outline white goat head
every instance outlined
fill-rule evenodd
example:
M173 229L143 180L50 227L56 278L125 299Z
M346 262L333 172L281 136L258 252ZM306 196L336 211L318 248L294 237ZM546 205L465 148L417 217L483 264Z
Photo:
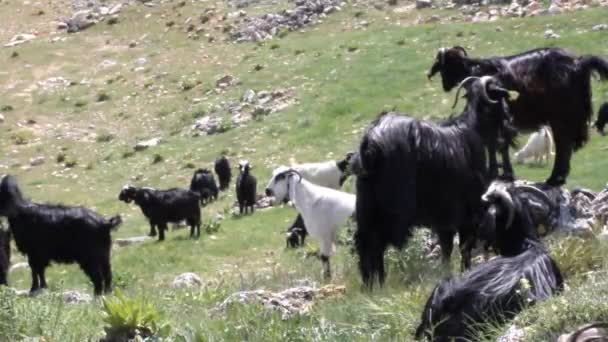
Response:
M291 177L298 177L298 181L301 181L302 178L298 171L288 167L284 166L280 166L273 171L273 174L265 190L267 196L274 196L277 202L287 202L290 198L290 185L289 185Z

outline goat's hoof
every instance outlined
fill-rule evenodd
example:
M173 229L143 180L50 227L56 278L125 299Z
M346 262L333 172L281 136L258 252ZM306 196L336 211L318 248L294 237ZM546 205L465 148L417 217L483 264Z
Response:
M148 236L153 237L157 236L157 233L155 232L150 232L148 235Z

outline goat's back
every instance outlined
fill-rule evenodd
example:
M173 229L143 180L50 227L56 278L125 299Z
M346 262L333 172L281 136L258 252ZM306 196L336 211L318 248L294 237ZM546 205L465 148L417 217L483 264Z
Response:
M335 189L340 188L340 177L342 172L339 170L335 161L325 161L327 162L308 163L295 165L291 167L296 170L301 174L303 178L314 184Z

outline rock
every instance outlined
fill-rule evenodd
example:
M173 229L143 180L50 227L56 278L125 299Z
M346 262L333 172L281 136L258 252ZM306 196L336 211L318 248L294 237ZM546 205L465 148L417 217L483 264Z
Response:
M66 88L72 84L68 79L61 77L51 77L47 79L42 81L38 81L37 84L42 90L47 91L62 90Z
M531 1L529 4L524 7L524 13L526 14L530 14L537 11L541 8L541 4L537 1Z
M592 27L592 31L601 31L608 30L608 24L600 24Z
M552 15L555 15L563 13L563 9L557 4L556 3L552 3L549 7L548 9L548 13Z
M596 341L604 341L608 340L608 329L606 323L596 323L594 324L589 324L581 326L571 333L561 335L555 342L573 342Z
M203 284L200 277L194 273L183 273L175 278L172 284L172 288L176 289L189 288L200 288Z
M430 8L432 5L432 0L416 0L416 9Z
M4 123L5 119L4 115L0 113L0 123Z
M134 146L135 151L142 151L151 147L157 146L161 141L161 138L153 138L148 140L139 142Z
M501 26L497 26L495 29L496 32L503 32L504 30Z
M121 10L123 5L119 3L120 4L116 4L116 5L109 9L108 13L109 15L113 15L118 14Z
M42 156L40 156L30 159L30 166L38 166L44 164L45 160L46 159Z
M265 106L259 105L257 106L256 106L252 114L253 117L256 118L262 116L264 116L270 113L271 113L271 109Z
M250 104L254 104L257 100L257 97L255 91L251 89L248 89L244 94L242 97L242 101Z
M547 39L555 39L560 38L560 35L556 33L551 29L549 29L544 32L544 37Z
M4 43L4 47L11 47L19 45L30 41L36 38L36 35L32 34L18 34L14 36L13 36L9 42L5 44Z
M98 22L99 16L98 14L92 11L87 9L88 10L82 10L74 13L71 18L65 20L67 27L67 33L73 33L78 32L86 29L94 25Z
M218 88L222 88L222 89L232 85L236 83L234 77L230 75L224 75L216 81L216 87Z
M514 325L511 325L504 335L503 335L497 339L497 342L524 342L525 340L525 334L524 330Z
M438 15L432 15L432 16L426 19L425 22L426 23L434 23L439 22L441 21L441 17Z
M206 116L196 121L192 128L195 130L199 130L204 132L208 135L211 135L225 132L228 128L223 124L223 120L221 117L211 116Z
M262 197L258 199L255 204L256 208L261 209L268 208L274 206L275 202L275 198L271 196L260 196Z
M90 303L92 300L91 296L88 294L73 290L69 290L62 293L63 301L69 304L73 304Z
M141 66L146 64L147 63L147 59L143 57L139 58L135 61L135 63L136 65Z
M114 240L114 244L118 247L124 247L143 243L149 240L152 240L152 238L148 236L137 236L139 237L124 238L120 239L116 239Z

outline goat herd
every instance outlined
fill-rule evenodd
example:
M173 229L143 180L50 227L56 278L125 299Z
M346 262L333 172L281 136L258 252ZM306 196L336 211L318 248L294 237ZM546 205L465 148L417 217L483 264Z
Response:
M475 325L489 321L505 321L521 311L523 307L548 298L564 289L559 269L538 238L527 200L521 195L527 191L549 201L544 192L533 186L515 186L512 182L515 176L509 159L509 147L513 146L519 130L536 130L546 123L554 134L556 153L552 172L543 187L563 186L569 173L572 153L586 144L592 112L591 75L596 72L602 80L608 79L608 61L596 56L577 56L558 48L536 49L514 56L479 59L469 57L464 47L439 49L428 76L441 75L444 91L457 87L455 107L461 90L465 89L466 105L461 113L437 124L393 112L383 112L367 129L356 152L347 154L343 160L277 167L264 191L278 202L292 201L299 214L287 235L287 246L302 246L307 233L319 242L325 278L331 277L330 258L338 229L352 216L356 217L355 249L363 282L370 289L385 281L384 253L389 246L403 249L416 226L428 227L438 236L443 261L448 264L452 253L454 236L458 234L464 274L443 281L433 290L425 306L416 336L436 341L474 339ZM23 197L14 177L7 175L0 182L0 215L8 218L10 232L19 251L27 255L32 274L32 292L46 287L45 269L51 262L78 263L93 283L95 295L110 291L112 279L110 261L111 231L121 224L120 216L107 219L86 208L32 203ZM219 190L211 171L202 168L194 173L190 189L159 190L125 186L119 194L119 200L137 203L150 223L150 234L163 241L168 222L186 221L191 228L191 236L200 235L201 205L218 197L218 191L228 189L231 177L231 170L227 157L216 160L215 171L219 180ZM240 214L254 211L257 183L248 161L240 162L236 190ZM479 240L497 252L498 257L471 268L471 250ZM5 284L10 251L8 247L9 233L0 231L0 282ZM338 190L349 174L356 176L356 196ZM600 109L595 126L601 134L608 117L608 103ZM546 128L538 134L541 141L550 134Z

